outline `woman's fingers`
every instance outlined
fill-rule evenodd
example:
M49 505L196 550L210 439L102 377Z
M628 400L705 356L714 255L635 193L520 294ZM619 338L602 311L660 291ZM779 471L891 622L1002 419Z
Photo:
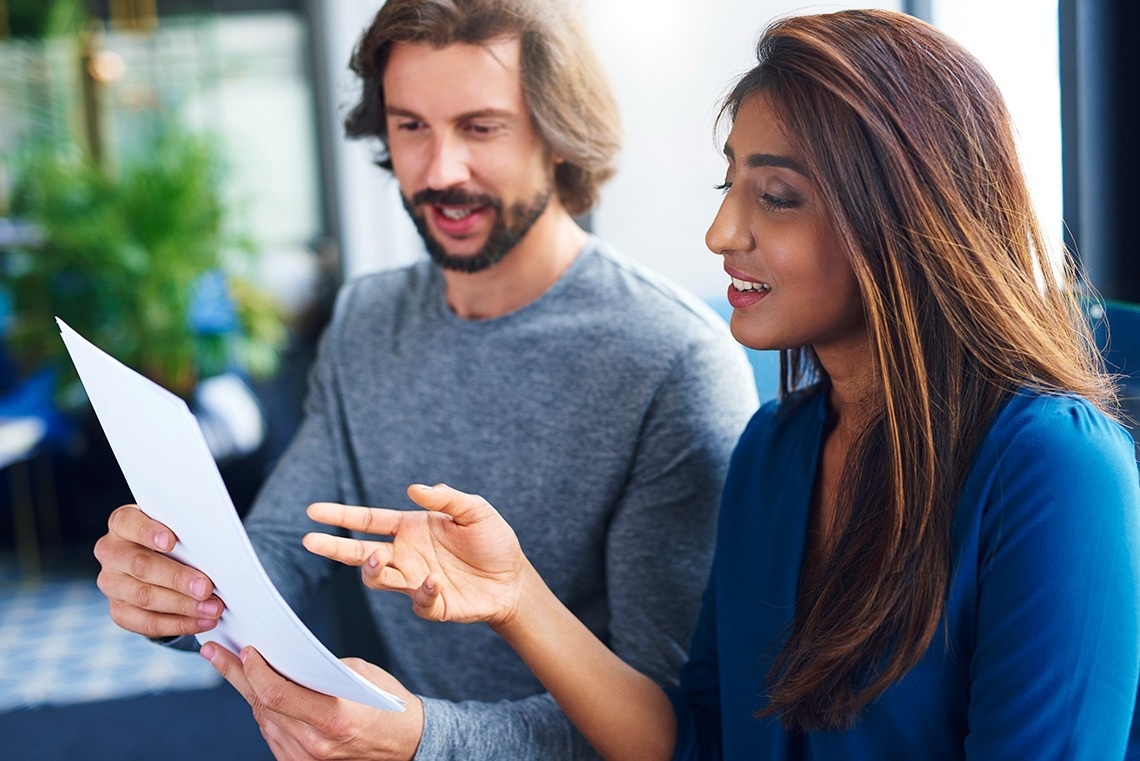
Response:
M408 495L415 503L428 510L449 516L461 525L467 525L497 514L494 508L482 496L465 493L443 484L430 485L414 484L407 488Z
M413 609L417 616L430 620L445 620L445 609L439 593L439 584L436 577L429 574L418 588L412 591L410 595L413 603Z
M409 515L408 511L347 505L327 502L316 502L307 507L307 514L314 521L358 532L384 536L397 536L402 523ZM413 484L406 489L409 497L418 505L428 510L450 517L460 525L466 525L498 515L496 511L483 497L459 491L444 484L433 485Z
M380 535L393 535L400 524L402 511L386 509L355 506L324 502L310 504L307 510L308 517L318 522L359 532Z
M376 555L380 566L388 565L392 557L392 544L388 542L368 541L345 537L339 537L317 532L305 534L302 540L303 546L311 552L344 564L357 567L364 566L371 556Z
M402 569L389 565L377 565L365 564L362 576L363 584L371 589L400 592L409 595L413 594L423 577L423 573L410 575Z

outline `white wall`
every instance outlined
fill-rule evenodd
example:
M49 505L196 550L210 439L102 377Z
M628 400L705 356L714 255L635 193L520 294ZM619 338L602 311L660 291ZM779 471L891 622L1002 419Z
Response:
M1061 244L1063 228L1063 210L1060 95L1057 0L1006 0L996 3L991 0L934 0L932 22L955 38L977 57L997 81L1014 121L1023 163L1038 213L1054 248Z
M722 295L728 284L719 260L704 246L704 235L723 196L712 187L724 180L725 162L714 138L713 124L719 101L733 81L753 65L755 44L760 32L775 17L791 13L832 11L847 7L901 8L900 3L836 2L807 4L790 0L716 0L706 3L692 2L657 3L652 14L642 0L587 0L585 7L589 28L619 98L626 136L620 173L605 190L595 217L595 231L636 258L669 275L703 297Z
M343 137L342 119L358 97L358 80L347 68L355 42L382 4L379 0L324 0L319 6L326 35L328 58L326 65L332 79L328 89L329 99L325 106L336 115L333 124L335 172L341 232L341 252L346 277L368 271L398 266L424 254L422 244L399 200L398 189L390 174L374 165L370 149L365 141L350 141Z
M620 172L605 190L593 222L597 232L635 257L687 285L701 295L719 294L725 285L723 273L702 242L720 196L711 188L723 179L723 160L711 134L715 105L732 78L749 67L756 35L774 16L797 11L821 11L869 4L856 2L808 4L786 0L714 0L702 3L691 0L580 0L590 33L610 76L621 106L626 137ZM360 143L338 140L336 149L344 260L346 275L395 266L421 254L422 248L398 200L396 188L384 172L371 165L368 151ZM332 107L340 117L355 96L355 82L345 66L357 37L380 5L376 0L327 0L321 6L329 36L329 69L334 75ZM898 9L898 1L871 5Z
M793 0L656 0L580 0L589 30L619 98L626 136L619 174L603 191L602 202L594 217L594 230L635 257L684 284L703 297L719 296L726 286L722 269L702 241L721 196L711 188L723 179L724 163L711 131L718 101L734 78L751 66L755 41L762 28L775 16L796 12L818 12L850 7L902 8L900 1L806 3ZM983 0L934 0L934 21L980 56L1005 91L1021 129L1025 159L1043 202L1042 213L1059 219L1060 158L1056 68L1056 0L1010 0L1004 4ZM363 144L338 142L344 252L347 275L396 265L420 254L422 249L385 172L373 167ZM332 107L341 115L355 94L353 79L345 67L354 41L379 6L378 0L326 0L324 10L331 38L329 69L337 76ZM1049 204L1056 184L1056 210Z

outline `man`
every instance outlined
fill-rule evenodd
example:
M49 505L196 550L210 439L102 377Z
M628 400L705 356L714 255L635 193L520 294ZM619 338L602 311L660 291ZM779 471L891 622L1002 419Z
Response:
M553 0L389 0L360 41L352 65L363 81L363 98L345 123L352 137L375 136L432 257L429 262L349 281L341 292L311 377L304 422L246 519L247 530L271 579L295 608L331 573L330 563L303 550L300 537L315 528L303 511L314 500L412 508L404 492L407 484L443 482L486 496L510 520L528 553L560 598L622 657L663 684L676 683L708 570L717 503L731 447L757 402L749 365L721 321L705 308L579 229L571 215L588 211L611 173L618 144L616 108L579 26ZM408 701L406 713L383 712L314 693L278 677L253 649L236 656L208 643L201 652L249 700L268 743L278 757L537 759L594 757L592 752L522 662L485 627L449 627L420 621L399 596L367 593L385 655L379 667L352 660L359 672ZM116 510L95 552L103 564L100 582L120 626L155 638L208 632L223 607L207 577L165 556L176 538L131 505Z

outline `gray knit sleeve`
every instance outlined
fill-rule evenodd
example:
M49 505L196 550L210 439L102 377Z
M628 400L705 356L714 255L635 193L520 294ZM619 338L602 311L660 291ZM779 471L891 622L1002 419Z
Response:
M302 423L290 443L264 483L243 523L260 562L285 601L299 614L307 608L315 591L332 571L333 562L305 550L301 541L303 535L319 527L307 517L306 507L314 501L342 502L347 499L339 473L338 454L344 450L340 428L340 412L336 403L334 367L337 361L340 322L338 318L345 310L351 295L351 287L344 287L339 295L333 319L321 339L317 359L310 370Z
M545 693L520 700L485 703L466 701L457 703L438 699L424 699L425 724L422 738L413 761L473 761L479 759L510 759L514 761L595 761L598 757L586 740L572 725L550 695Z

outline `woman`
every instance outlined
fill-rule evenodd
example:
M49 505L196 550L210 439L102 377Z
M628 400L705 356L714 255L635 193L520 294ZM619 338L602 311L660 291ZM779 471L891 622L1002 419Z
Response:
M409 593L420 616L445 621L488 621L519 653L601 754L608 758L1120 758L1125 754L1140 678L1138 481L1132 438L1113 420L1115 397L1081 316L1071 261L1059 274L1035 220L1001 95L977 61L938 30L904 15L881 11L851 11L781 20L758 43L758 65L738 82L721 111L731 122L723 203L705 241L731 276L732 332L747 347L782 350L781 399L759 410L740 439L726 484L714 568L679 690L669 695L615 657L562 607L530 566L509 528L484 501L441 485L408 490L423 514L314 504L309 514L324 523L394 536L392 543L309 535L310 550L362 567L366 584Z

